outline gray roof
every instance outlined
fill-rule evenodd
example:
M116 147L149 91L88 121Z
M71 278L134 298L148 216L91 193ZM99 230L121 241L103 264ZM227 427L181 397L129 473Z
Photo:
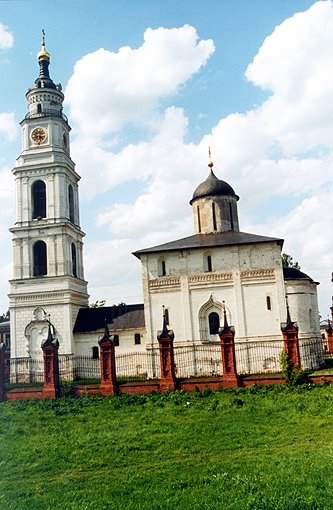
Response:
M211 168L211 170L208 177L205 181L198 185L196 189L193 194L190 204L192 204L194 200L208 196L227 196L225 195L234 196L238 201L239 197L235 193L232 187L226 182L217 178Z
M124 314L117 317L113 319L113 322L108 324L109 331L115 330L122 329L139 329L145 327L145 323L144 310L142 306L142 309L135 310L126 312Z
M207 234L197 234L171 242L148 248L139 250L133 253L136 257L140 259L141 255L145 254L190 249L211 248L215 247L230 246L249 244L256 244L261 243L274 242L281 246L283 245L283 239L258 235L236 231L227 231L227 232Z

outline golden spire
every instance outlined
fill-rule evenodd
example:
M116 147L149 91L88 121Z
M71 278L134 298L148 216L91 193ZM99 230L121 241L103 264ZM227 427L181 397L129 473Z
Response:
M211 170L212 171L214 164L212 161L211 156L211 151L210 147L208 147L209 163L208 165Z
M37 57L38 57L38 61L42 60L46 60L50 61L50 54L46 51L45 44L45 32L43 28L42 31L42 48Z

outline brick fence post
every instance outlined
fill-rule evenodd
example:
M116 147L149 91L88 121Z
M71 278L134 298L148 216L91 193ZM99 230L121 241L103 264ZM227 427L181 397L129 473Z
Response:
M300 368L301 364L300 359L299 345L298 332L298 328L296 323L292 322L289 311L289 306L287 301L287 319L285 325L281 325L281 329L283 336L284 345L284 349L287 355L289 360L293 363L296 368Z
M43 394L44 398L57 398L59 395L59 365L58 354L59 344L58 340L54 338L51 329L51 324L49 321L48 328L48 338L42 342L41 346L43 351L44 367L44 377Z
M328 320L328 326L326 329L328 344L328 352L329 354L333 354L333 331L332 327L331 322L332 321Z
M0 401L5 399L5 353L6 347L5 343L0 342Z
M108 328L106 323L105 325L105 332L103 337L99 340L100 354L101 381L100 390L103 395L113 395L117 393L116 371L115 356L115 350L114 345L113 338L109 333Z
M173 346L174 334L172 330L168 330L167 325L166 316L164 312L163 317L163 330L158 332L157 338L159 343L160 361L161 376L160 383L160 390L163 394L167 389L172 391L176 389L175 364L174 363L174 351Z
M237 373L235 352L234 335L234 330L228 325L227 320L225 306L224 307L224 327L219 330L220 343L221 349L223 377L222 378L222 385L225 387L239 387L239 378Z

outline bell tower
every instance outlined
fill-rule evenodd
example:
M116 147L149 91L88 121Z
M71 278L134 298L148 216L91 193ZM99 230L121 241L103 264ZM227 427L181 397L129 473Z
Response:
M16 182L16 222L10 230L13 236L13 277L10 283L10 307L11 319L12 357L41 357L40 346L45 329L43 321L51 320L60 347L59 354L74 353L73 327L79 308L88 306L87 283L84 279L83 262L83 238L85 234L80 228L78 183L80 178L75 169L75 165L70 156L70 128L67 118L63 113L63 103L64 97L60 84L55 84L49 74L50 55L46 50L43 30L42 48L38 55L39 75L27 93L28 113L20 124L22 128L22 151L12 172Z

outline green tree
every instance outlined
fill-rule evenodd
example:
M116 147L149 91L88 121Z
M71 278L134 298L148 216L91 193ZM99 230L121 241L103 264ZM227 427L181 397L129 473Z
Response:
M301 268L297 261L293 262L293 257L288 254L284 253L282 255L282 263L283 267L292 267L297 269L300 270Z
M105 300L97 300L96 302L92 303L90 303L89 307L94 308L99 308L104 306L106 302Z

